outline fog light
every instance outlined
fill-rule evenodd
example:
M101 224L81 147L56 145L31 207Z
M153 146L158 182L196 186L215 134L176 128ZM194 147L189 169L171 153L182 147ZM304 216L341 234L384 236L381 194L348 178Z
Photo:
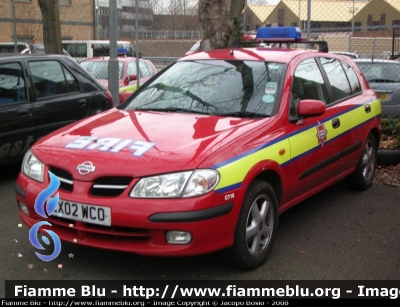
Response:
M29 215L29 212L27 206L23 203L18 201L19 208L27 215Z
M168 243L173 244L188 244L192 240L192 236L191 233L183 231L168 231L166 234L166 239Z

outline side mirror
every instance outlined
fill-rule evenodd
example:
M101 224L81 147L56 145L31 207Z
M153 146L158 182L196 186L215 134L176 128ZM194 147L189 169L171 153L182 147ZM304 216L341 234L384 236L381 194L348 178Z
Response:
M297 115L300 117L310 117L319 116L325 113L326 107L325 103L319 100L306 99L304 100L299 101L297 108Z

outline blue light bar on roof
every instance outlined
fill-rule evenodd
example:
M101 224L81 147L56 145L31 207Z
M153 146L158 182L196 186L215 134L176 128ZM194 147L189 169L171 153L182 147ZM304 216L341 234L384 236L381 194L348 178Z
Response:
M261 27L257 29L256 40L259 41L265 41L263 42L272 41L299 41L302 39L301 36L301 32L300 28L296 27Z

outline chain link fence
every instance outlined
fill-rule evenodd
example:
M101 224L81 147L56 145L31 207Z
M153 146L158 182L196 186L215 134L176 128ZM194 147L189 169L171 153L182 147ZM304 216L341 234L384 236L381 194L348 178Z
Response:
M400 0L351 0L347 1L327 0L322 1L316 0L247 0L243 12L242 21L243 33L254 33L259 27L296 26L301 29L303 37L313 40L324 40L328 42L330 52L339 52L364 61L360 66L372 87L379 93L386 113L390 116L400 116L400 63L382 61L387 59L396 60L400 52L399 46L400 36ZM140 51L141 59L150 61L159 71L186 54L201 38L201 29L198 19L198 0L117 0L117 19L118 41L130 42L131 47L122 46L119 51L131 56ZM67 48L67 42L82 41L87 43L82 51L80 59L92 56L109 55L109 50L105 44L102 52L94 49L93 40L109 41L110 26L109 9L109 0L59 0L62 38L64 43L64 49L72 55L79 54L76 47ZM0 42L25 42L31 44L42 44L43 40L41 14L37 0L2 0L0 4ZM139 77L146 75L140 71Z

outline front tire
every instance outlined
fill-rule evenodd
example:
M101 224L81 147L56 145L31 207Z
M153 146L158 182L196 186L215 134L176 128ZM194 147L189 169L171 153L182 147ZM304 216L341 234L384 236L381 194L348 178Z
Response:
M245 197L241 210L237 224L234 237L234 243L232 247L222 252L222 257L227 261L243 269L254 269L260 266L265 262L274 242L278 225L278 208L276 195L273 189L267 182L260 180L256 180L250 185Z
M371 186L374 178L377 164L377 152L378 150L374 136L370 134L367 139L364 146L362 154L357 166L356 170L352 174L345 178L345 182L349 187L360 190L364 190Z

